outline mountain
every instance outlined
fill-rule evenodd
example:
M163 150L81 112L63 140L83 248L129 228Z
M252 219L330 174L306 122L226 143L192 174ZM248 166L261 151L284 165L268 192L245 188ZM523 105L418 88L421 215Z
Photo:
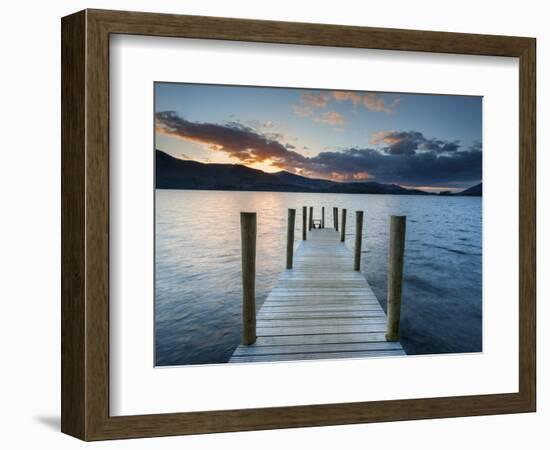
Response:
M160 189L203 189L234 190L251 190L257 186L262 188L257 190L276 190L282 184L277 178L270 174L240 165L226 164L206 164L194 161L177 159L157 149L156 154L156 187Z
M304 177L284 171L270 173L240 165L230 164L207 164L194 161L175 158L160 150L156 150L156 189L232 190L245 191L309 192L322 193L350 193L428 195L428 193L418 190L406 189L394 184L385 184L374 182L361 182L345 183Z
M319 189L328 189L336 183L328 180L316 179L304 177L285 171L280 171L275 174L280 181L285 184L295 186L303 187L309 190L314 188Z
M456 194L454 195L467 196L482 196L482 183L480 183Z

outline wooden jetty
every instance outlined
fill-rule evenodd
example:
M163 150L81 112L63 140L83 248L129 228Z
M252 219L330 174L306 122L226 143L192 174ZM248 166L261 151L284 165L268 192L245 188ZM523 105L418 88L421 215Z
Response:
M345 225L343 221L341 233L331 228L312 228L296 250L289 266L287 253L287 266L292 268L284 271L257 314L255 325L256 340L249 345L242 344L234 352L229 362L233 363L347 358L392 356L405 355L403 348L396 338L387 339L387 318L376 297L364 276L360 271L352 253L340 239Z

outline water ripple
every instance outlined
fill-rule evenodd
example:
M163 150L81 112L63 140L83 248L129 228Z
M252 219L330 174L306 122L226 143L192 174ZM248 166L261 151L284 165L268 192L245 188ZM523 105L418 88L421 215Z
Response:
M315 219L320 217L320 207L325 206L327 226L332 226L332 206L348 209L346 245L353 250L355 220L351 220L356 210L364 210L363 270L381 303L385 308L389 220L391 215L408 215L402 311L402 343L409 354L481 351L481 198L366 195L277 193L261 192L184 191L158 190L156 194L155 315L155 360L157 365L203 364L226 362L239 342L241 332L240 211L258 211L257 272L257 303L259 308L284 268L286 242L286 220L288 207L297 209L296 244L301 236L301 213L303 205L313 206Z

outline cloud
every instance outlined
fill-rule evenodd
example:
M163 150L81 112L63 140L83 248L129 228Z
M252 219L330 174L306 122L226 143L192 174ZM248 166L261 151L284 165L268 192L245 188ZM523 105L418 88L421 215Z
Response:
M301 94L300 101L299 105L292 105L291 107L295 114L301 117L306 117L316 119L316 115L315 110L326 107L330 98L328 94L320 93L315 93L305 92Z
M319 116L314 118L315 121L331 125L343 125L345 122L344 117L339 113L335 111L329 111Z
M303 92L300 98L300 103L297 105L292 105L291 107L294 113L300 117L309 118L316 122L333 126L336 125L343 125L345 121L344 117L339 113L333 110L321 113L316 110L326 108L331 98L331 96L327 93L317 93Z
M306 106L312 108L323 108L327 105L330 98L329 94L323 93L316 93L304 92L301 97L301 103Z
M410 155L414 154L418 151L424 151L440 153L451 153L457 151L460 147L460 142L456 140L452 141L448 141L432 138L428 139L421 133L417 131L380 131L373 134L370 143L376 145L381 145L384 151L391 154L406 154Z
M366 93L363 99L363 105L368 109L373 111L384 112L389 114L392 113L396 106L400 103L401 99L399 98L394 99L391 103L387 104L378 94L372 93Z
M252 128L258 130L260 130L264 128L273 128L274 126L274 122L272 121L262 121L264 122L257 120L249 120L245 121L245 123Z
M367 109L373 111L391 114L400 102L401 98L396 98L389 102L385 96L374 92L338 91L333 91L325 93L314 93L306 92L302 93L299 104L290 106L297 116L308 118L320 123L326 123L331 125L344 123L344 119L342 115L334 111L329 112L334 118L329 118L328 113L321 115L315 110L326 108L329 104L331 100L338 102L350 101L355 108L362 106ZM341 119L336 119L335 113L339 115Z
M442 154L432 151L402 154L390 153L368 148L364 149L354 148L336 152L323 152L311 159L311 164L315 166L317 171L322 171L340 174L340 179L353 180L354 175L363 172L368 173L371 179L380 182L402 184L413 186L426 186L436 183L449 184L465 182L475 183L482 178L482 152L480 148L471 147L451 154Z
M333 91L333 96L336 101L345 101L349 100L350 101L355 105L360 105L363 101L363 97L360 93L347 91Z
M165 111L156 113L156 133L176 137L206 145L211 149L223 152L245 164L270 160L275 167L299 167L304 163L305 157L286 148L279 141L257 132L252 128L236 122L231 122L224 125L210 123L192 122L180 117L175 111Z
M425 143L421 144L420 149L425 150L434 150L443 153L448 153L457 151L460 147L459 141L445 141L432 139L425 142Z
M383 96L377 93L370 92L364 93L349 91L332 91L333 98L337 101L351 101L354 106L362 105L369 110L379 112L383 112L388 114L392 113L401 100L400 98L396 98L389 103L387 103Z
M302 117L310 117L314 116L314 112L312 108L308 106L304 105L292 105L291 107L294 113L299 116Z
M266 161L274 167L307 176L344 181L361 181L368 180L412 186L449 185L479 182L482 175L482 147L479 141L466 148L462 147L458 141L448 141L426 137L419 131L381 131L372 136L371 143L377 148L352 148L336 151L324 151L314 156L309 157L294 151L292 144L284 144L270 136L238 123L219 124L188 121L172 111L165 111L156 113L156 129L158 133L200 143L214 150L223 152L243 164L251 164Z

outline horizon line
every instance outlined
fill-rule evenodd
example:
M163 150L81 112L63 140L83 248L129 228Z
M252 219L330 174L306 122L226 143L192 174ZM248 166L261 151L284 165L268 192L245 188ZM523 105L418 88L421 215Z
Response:
M358 180L346 180L342 181L330 179L310 177L305 175L294 173L284 169L272 172L268 172L264 170L236 162L221 163L200 161L192 158L185 157L181 155L175 156L164 150L155 147L155 152L160 152L168 156L177 160L194 162L206 165L231 165L243 167L267 174L273 174L286 173L310 180L326 181L338 184L349 184L372 183L389 186L397 186L407 190L418 190L429 193L452 191L453 192L460 192L468 189L482 183L482 180L467 187L427 186L413 186L405 184L401 184L394 182L382 182L368 179Z

